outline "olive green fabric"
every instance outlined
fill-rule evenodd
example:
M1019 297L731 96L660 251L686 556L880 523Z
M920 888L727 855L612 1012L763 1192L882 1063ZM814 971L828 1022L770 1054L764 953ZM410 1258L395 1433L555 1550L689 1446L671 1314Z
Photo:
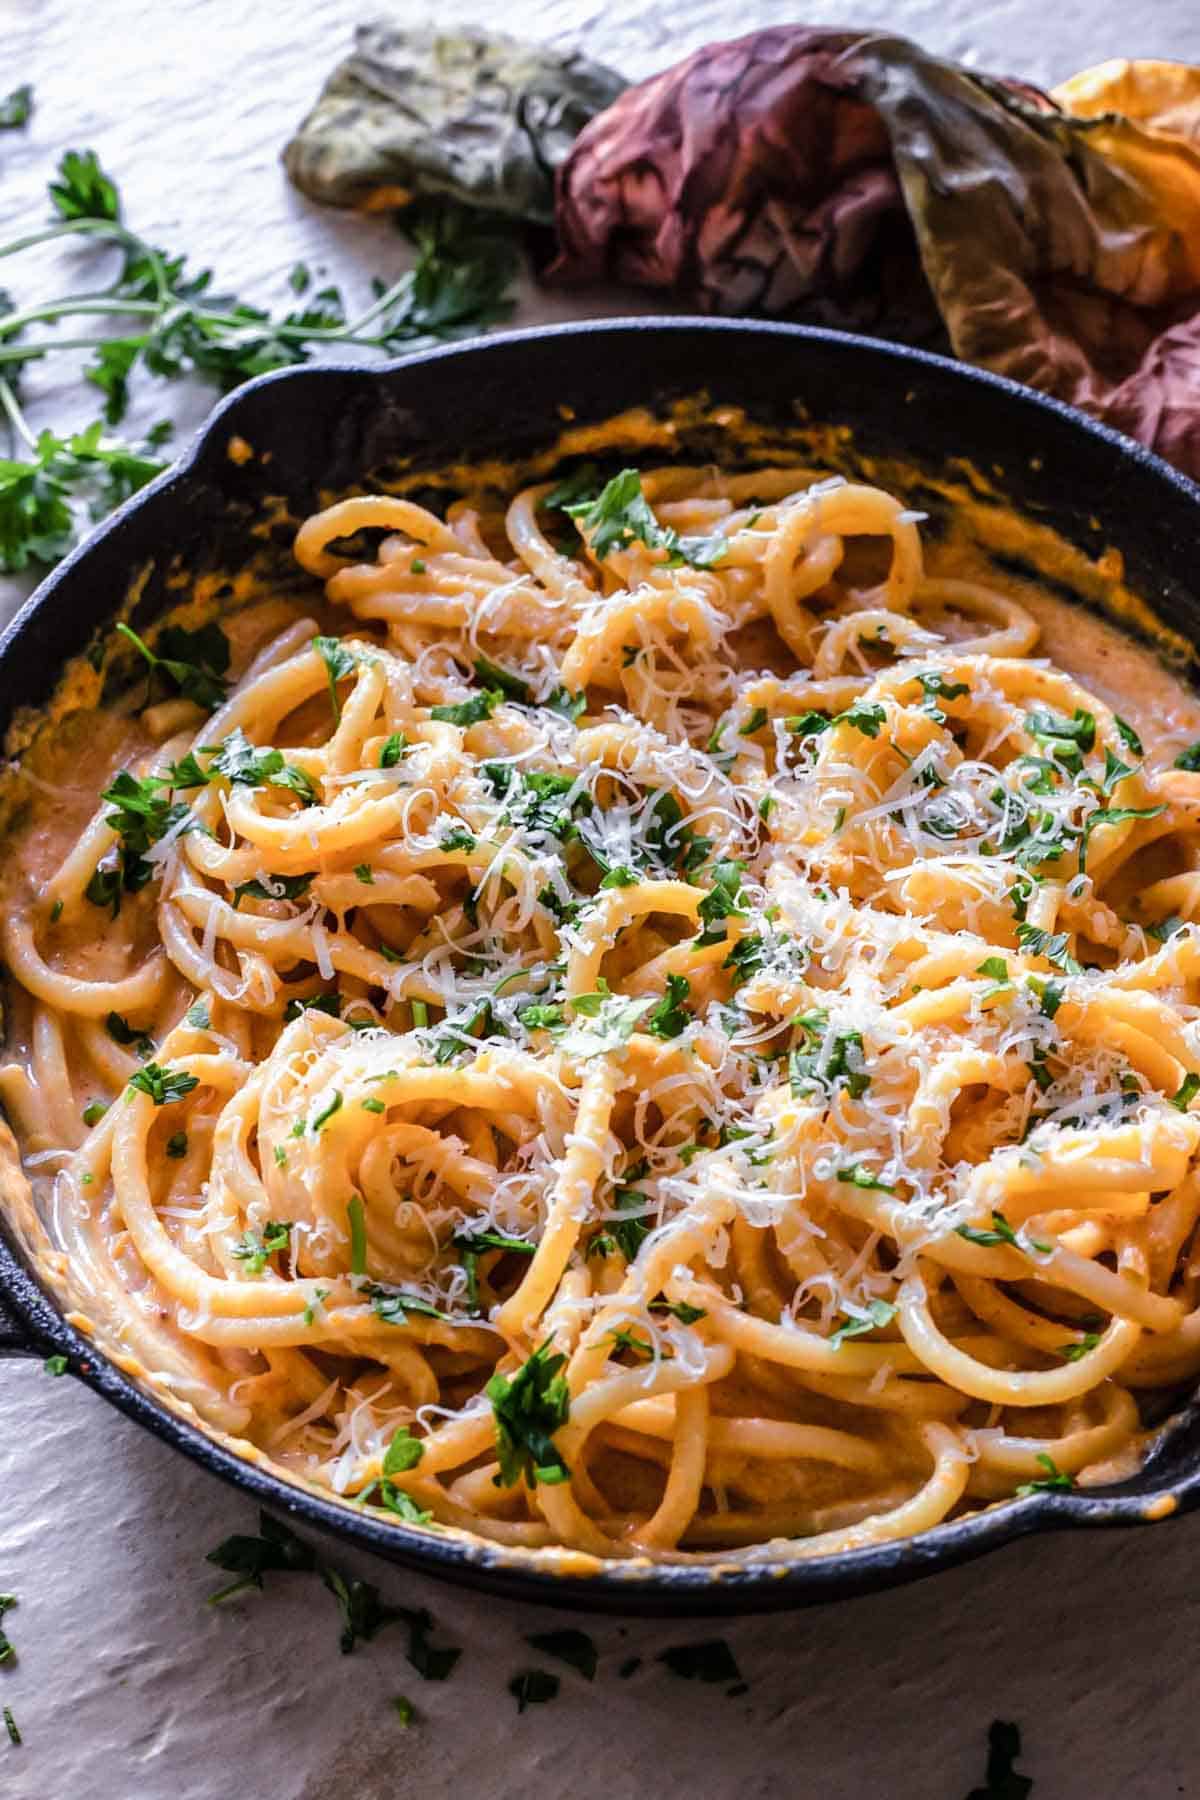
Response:
M576 54L488 33L372 24L357 29L355 52L332 73L318 101L284 151L285 166L293 182L314 200L341 206L379 208L399 206L421 196L442 195L500 215L548 225L554 214L554 173L584 125L627 86L621 76Z

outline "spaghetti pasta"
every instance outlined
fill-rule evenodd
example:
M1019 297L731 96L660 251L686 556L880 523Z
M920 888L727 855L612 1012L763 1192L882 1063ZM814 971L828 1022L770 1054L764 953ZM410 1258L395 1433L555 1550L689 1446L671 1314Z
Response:
M431 510L384 493L341 501L303 522L294 542L312 606L267 600L230 617L234 672L216 709L132 691L97 733L94 775L50 758L10 862L3 949L12 981L2 1094L53 1246L53 1277L82 1323L177 1404L281 1469L423 1530L466 1531L516 1549L610 1557L789 1560L907 1536L1031 1486L1098 1479L1140 1455L1151 1433L1145 1397L1200 1373L1196 1158L1200 1145L1200 776L1178 752L1189 706L1146 737L1039 647L1030 588L970 559L924 558L919 517L883 490L788 467L739 474L674 467L594 474Z

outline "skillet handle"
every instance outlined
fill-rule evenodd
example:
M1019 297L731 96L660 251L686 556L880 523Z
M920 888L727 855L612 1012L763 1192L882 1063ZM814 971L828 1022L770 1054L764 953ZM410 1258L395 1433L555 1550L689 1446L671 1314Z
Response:
M30 1327L12 1311L8 1309L0 1297L0 1356L16 1356L37 1357L45 1354L44 1348L38 1341Z

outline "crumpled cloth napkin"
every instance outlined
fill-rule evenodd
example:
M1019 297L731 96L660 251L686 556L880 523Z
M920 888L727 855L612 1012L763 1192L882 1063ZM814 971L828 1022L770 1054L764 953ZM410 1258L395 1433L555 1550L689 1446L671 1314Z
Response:
M761 313L843 325L938 347L1072 402L1137 437L1200 478L1200 68L1156 62L1110 62L1076 76L1050 94L933 57L908 40L888 34L784 25L706 47L636 87L581 59L480 33L376 32L336 74L285 156L304 191L343 204L386 204L429 189L539 223L552 213L559 247L543 278L554 283L609 281L669 291L680 305L727 314ZM421 90L421 125L411 125L414 84Z

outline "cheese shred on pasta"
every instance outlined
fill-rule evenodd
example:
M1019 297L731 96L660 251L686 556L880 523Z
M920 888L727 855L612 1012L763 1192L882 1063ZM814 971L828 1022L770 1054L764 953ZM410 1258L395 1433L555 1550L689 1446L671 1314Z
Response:
M1200 782L1038 650L1038 621L1002 583L925 571L918 515L882 490L791 468L732 475L670 467L520 491L503 512L458 501L443 518L394 496L350 498L305 521L294 545L313 603L262 602L227 622L239 645L224 700L208 716L186 695L129 695L116 756L98 736L87 822L47 860L56 796L36 797L3 927L12 991L2 1093L47 1228L55 1283L98 1340L184 1409L285 1471L421 1528L604 1558L794 1559L905 1537L1037 1483L1061 1487L1135 1465L1147 1441L1145 1398L1200 1371L1200 1298L1191 1247L1199 1209Z

